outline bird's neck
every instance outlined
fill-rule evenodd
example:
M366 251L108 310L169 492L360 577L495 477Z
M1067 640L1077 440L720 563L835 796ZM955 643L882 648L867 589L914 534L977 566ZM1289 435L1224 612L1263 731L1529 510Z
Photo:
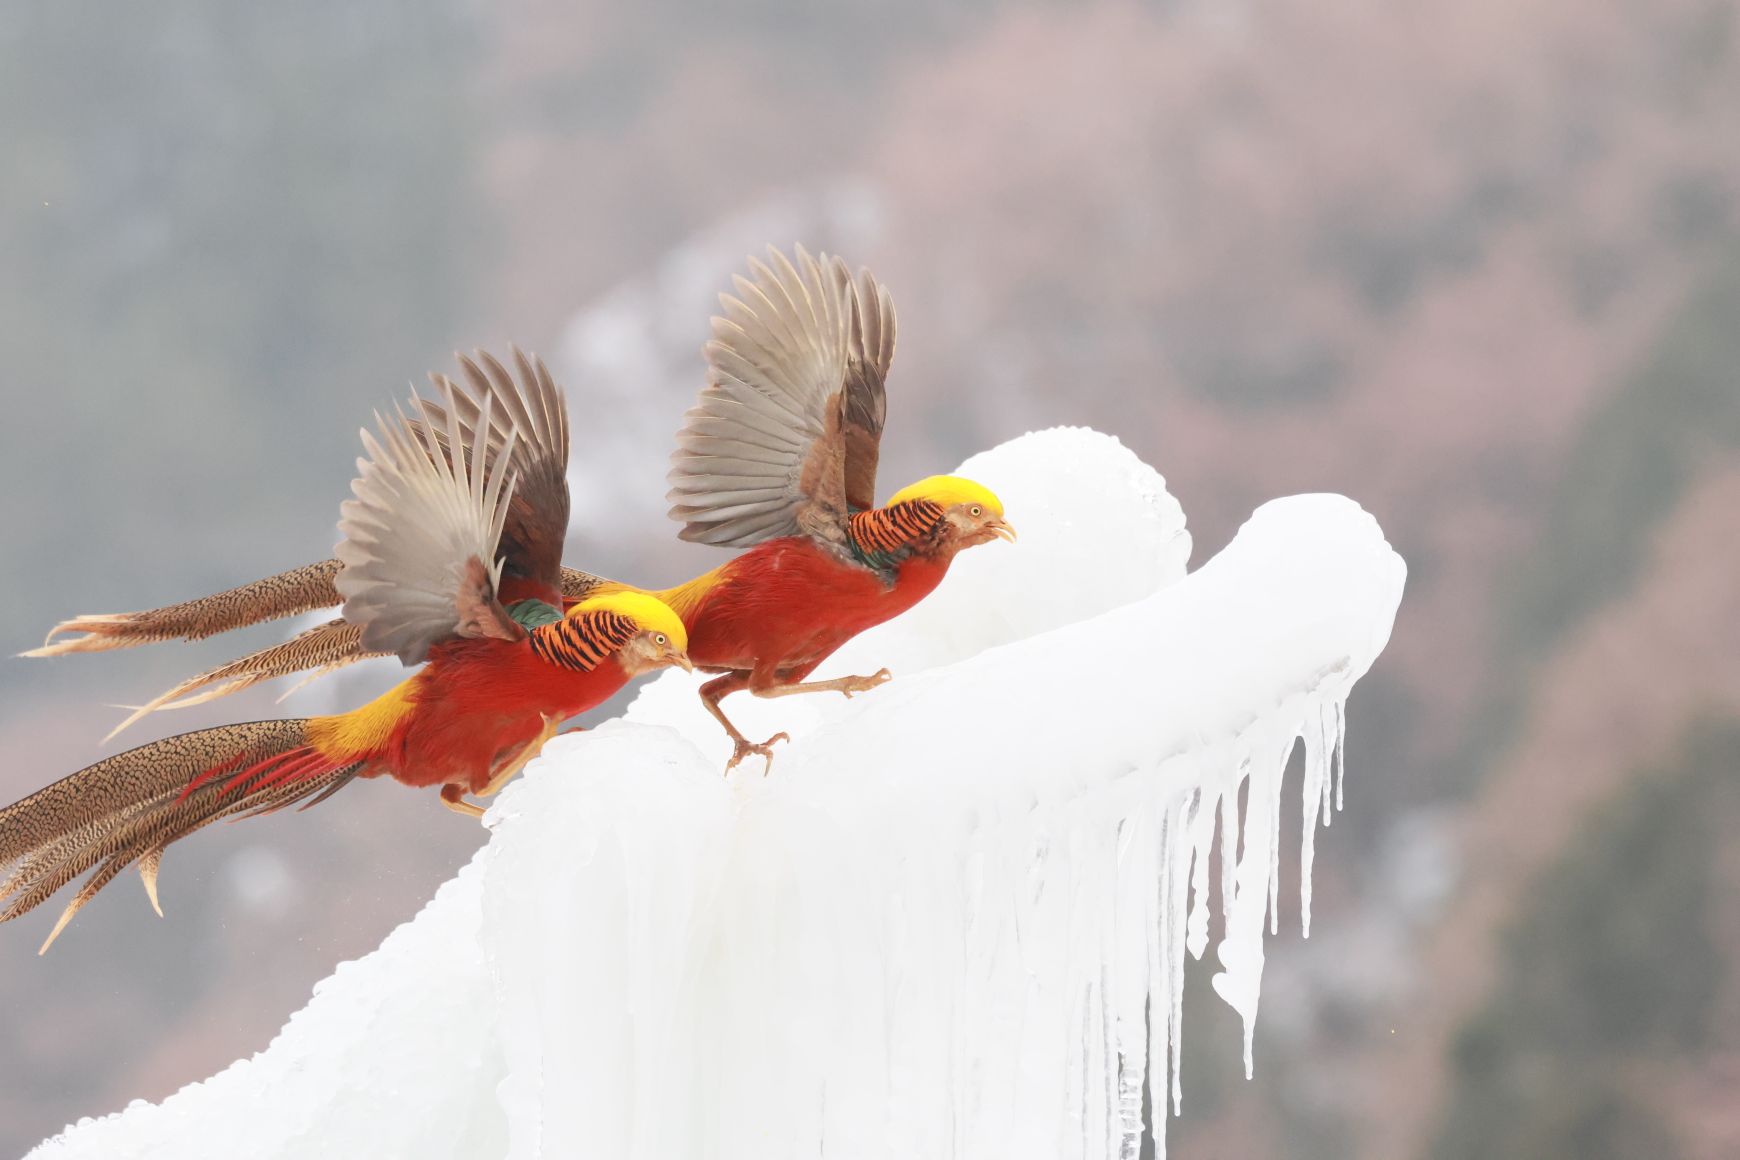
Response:
M532 653L540 660L558 667L581 672L590 672L614 657L636 632L634 623L618 612L587 609L532 628L528 635Z
M689 628L693 629L709 594L716 589L731 567L733 561L710 570L676 587L659 590L651 590L651 594L669 606Z
M878 570L891 570L913 555L933 551L939 544L944 512L942 505L928 499L911 499L885 507L852 513L849 519L849 534L853 550L863 563Z

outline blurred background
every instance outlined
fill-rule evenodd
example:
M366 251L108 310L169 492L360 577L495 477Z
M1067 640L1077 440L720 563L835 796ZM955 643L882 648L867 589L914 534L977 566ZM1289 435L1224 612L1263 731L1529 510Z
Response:
M1110 430L1162 471L1189 515L1200 564L1264 498L1314 489L1347 492L1376 514L1411 568L1392 646L1352 699L1349 807L1318 847L1316 924L1303 942L1290 906L1271 953L1252 1084L1241 1078L1235 1020L1196 971L1188 1001L1184 1116L1170 1128L1174 1157L1734 1157L1740 1147L1740 860L1740 787L1740 29L1734 0L1199 0L1073 4L996 0L858 5L575 0L60 3L0 7L0 653L30 648L62 616L172 602L329 555L361 422L456 348L520 343L547 356L568 388L576 426L574 563L647 582L670 582L717 558L677 543L661 502L669 439L697 387L712 295L767 241L832 249L874 269L896 296L902 325L882 477L911 480L1031 428L1069 422ZM0 1153L17 1154L70 1119L161 1096L263 1046L316 981L409 917L484 838L424 795L362 783L314 812L208 831L168 857L160 921L129 877L98 898L44 961L33 955L57 905L0 932ZM0 660L0 793L7 801L125 745L208 723L349 704L392 670L363 671L272 705L278 689L153 721L102 747L117 710L267 635L53 662Z

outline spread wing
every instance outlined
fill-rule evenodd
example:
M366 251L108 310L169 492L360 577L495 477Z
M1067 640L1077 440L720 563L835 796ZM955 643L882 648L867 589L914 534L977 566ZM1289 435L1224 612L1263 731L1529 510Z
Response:
M492 355L480 350L471 357L458 355L465 386L434 372L428 377L439 395L450 403L468 445L473 444L483 402L492 405L484 456L485 469L493 467L508 436L517 428L519 437L510 460L517 481L503 527L500 546L504 575L524 579L548 590L552 597L562 589L561 556L570 516L570 498L566 477L569 454L569 428L564 396L541 360L510 346L513 373ZM427 402L423 405L433 418L434 444L445 448L446 408Z
M836 256L831 263L835 277L848 288L850 313L842 432L844 440L845 495L851 510L866 510L875 507L875 486L880 441L886 415L885 382L894 355L896 332L895 314L891 296L867 270L860 270L855 283L845 262Z
M502 566L496 554L514 487L508 476L519 436L517 424L509 423L493 457L476 454L476 434L494 429L493 396L484 395L469 432L460 417L465 407L457 390L439 383L442 411L413 395L410 419L401 409L393 421L377 416L380 440L363 430L365 452L352 488L355 497L342 505L336 554L342 566L333 584L344 601L343 618L358 628L363 651L396 653L406 665L422 662L432 644L454 637L492 636L512 640L524 635L495 598ZM419 432L436 432L446 448L458 448L459 454L430 454Z
M771 247L767 264L751 259L752 278L734 277L735 294L721 295L722 315L712 318L712 339L706 344L707 382L680 432L670 477L671 516L685 525L680 538L723 546L746 547L779 536L802 534L845 548L847 510L845 415L851 344L852 282L842 280L826 255L819 262L799 247L795 263Z

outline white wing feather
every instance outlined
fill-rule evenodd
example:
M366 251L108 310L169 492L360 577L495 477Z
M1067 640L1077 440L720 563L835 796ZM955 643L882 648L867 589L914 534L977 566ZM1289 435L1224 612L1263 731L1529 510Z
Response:
M839 425L829 420L847 374L851 284L841 285L823 254L821 263L798 247L795 263L770 246L768 263L750 260L753 279L734 277L735 294L721 294L722 315L712 318L712 339L705 345L709 378L696 405L687 413L669 476L671 515L685 525L681 538L725 546L745 547L775 536L812 532L846 516L841 472L837 463L814 470L805 494L806 465L813 454L830 454L822 444Z
M451 396L440 413L412 394L412 420L399 408L393 420L376 413L379 440L366 429L361 434L365 451L352 490L355 497L342 505L336 554L343 565L334 583L344 600L343 617L360 628L363 650L396 653L405 664L421 663L433 643L458 634L461 622L459 604L468 587L467 570L473 558L485 567L491 602L502 570L497 550L514 484L510 471L519 434L517 423L508 425L504 436L496 419L502 452L490 457L472 453L471 441L492 431L491 398L485 395L476 424L464 424ZM413 431L414 421L428 430L443 430L449 448L464 448L464 454L431 455Z

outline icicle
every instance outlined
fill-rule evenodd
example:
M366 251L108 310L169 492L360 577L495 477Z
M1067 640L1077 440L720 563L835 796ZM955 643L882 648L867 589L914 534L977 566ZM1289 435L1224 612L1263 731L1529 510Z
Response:
M1142 1142L1144 1085L1151 1053L1151 1032L1147 1016L1150 997L1155 993L1160 925L1164 918L1160 904L1163 874L1159 857L1164 836L1164 812L1150 805L1123 822L1119 836L1121 850L1116 865L1116 909L1113 915L1114 964L1113 977L1116 999L1117 1102L1116 1121L1120 1135L1119 1160L1137 1160Z
M1170 905L1174 858L1169 857L1172 846L1184 844L1178 831L1178 816L1182 798L1175 797L1161 814L1153 842L1157 878L1151 897L1152 919L1146 932L1148 960L1145 1014L1147 1037L1147 1054L1145 1074L1146 1105L1155 1124L1165 1122L1164 1100L1168 1075L1168 1050L1171 989L1170 968L1170 949L1173 938L1182 932L1182 921L1174 916ZM1166 1011L1161 1009L1161 1002L1167 1003Z
M1188 948L1192 957L1200 960L1207 947L1209 935L1209 880L1211 851L1216 832L1217 814L1220 803L1219 791L1205 786L1194 792L1188 828L1192 850L1191 893L1188 921Z
M1301 796L1302 808L1300 892L1301 924L1302 937L1308 938L1310 931L1315 835L1320 809L1327 815L1327 758L1324 717L1325 707L1313 706L1302 728L1305 751Z
M1147 1053L1145 1083L1147 1117L1158 1149L1163 1155L1170 1061L1172 978L1172 944L1183 938L1184 916L1174 910L1172 898L1177 859L1173 855L1175 849L1189 847L1181 828L1181 816L1190 795L1176 795L1167 803L1157 823L1153 844L1156 878L1152 895L1153 920L1147 932L1148 961L1146 1007Z
M1174 1116L1181 1112L1182 1091L1181 1082L1184 977L1187 948L1185 933L1186 892L1193 847L1188 841L1174 841L1170 854L1171 889L1168 938L1170 1005L1167 1022L1169 1041L1169 1069L1171 1077L1171 1101ZM1155 1100L1153 1113L1157 1121L1164 1122L1163 1103Z
M1338 812L1344 809L1343 791L1345 775L1346 699L1339 699L1333 705L1334 723L1334 768L1335 808Z
M1321 794L1321 812L1322 824L1326 828L1332 824L1333 817L1332 800L1334 745L1330 720L1334 710L1334 702L1320 702L1316 709L1318 743L1321 750L1323 775L1320 780Z
M836 673L894 667L901 679L873 696L745 703L740 726L793 731L772 778L719 778L728 744L681 672L652 681L623 721L553 743L493 812L490 846L422 915L334 977L262 1055L153 1109L78 1128L54 1158L147 1154L214 1160L236 1132L308 1153L428 1157L575 1155L812 1160L834 1152L988 1160L1131 1160L1141 1154L1144 1110L1157 1157L1165 1157L1168 1117L1181 1113L1185 969L1219 935L1216 991L1240 1013L1249 1075L1266 937L1278 926L1279 841L1286 757L1303 735L1301 924L1309 923L1314 830L1342 801L1346 693L1383 647L1404 572L1370 517L1338 497L1300 497L1264 507L1216 560L1167 589L1149 575L1121 588L1079 584L1081 554L1104 540L1107 508L1116 509L1128 452L1073 453L1069 440L1027 447L1026 474L973 469L1011 503L1024 541L967 553L932 599L832 658ZM1094 680L1045 680L1099 657ZM1141 509L1115 515L1120 537L1143 527Z
M1220 803L1220 892L1224 930L1232 915L1237 895L1237 875L1241 853L1240 838L1246 828L1240 819L1239 785L1249 774L1249 757L1242 756L1237 772L1223 792ZM1246 814L1248 819L1251 802L1247 797Z
M1279 797L1281 791L1285 768L1291 754L1294 738L1289 734L1286 744L1282 747L1280 763L1275 772L1274 781L1274 800L1269 808L1270 830L1268 845L1270 860L1267 903L1269 916L1269 933L1278 936L1280 864L1280 820Z

